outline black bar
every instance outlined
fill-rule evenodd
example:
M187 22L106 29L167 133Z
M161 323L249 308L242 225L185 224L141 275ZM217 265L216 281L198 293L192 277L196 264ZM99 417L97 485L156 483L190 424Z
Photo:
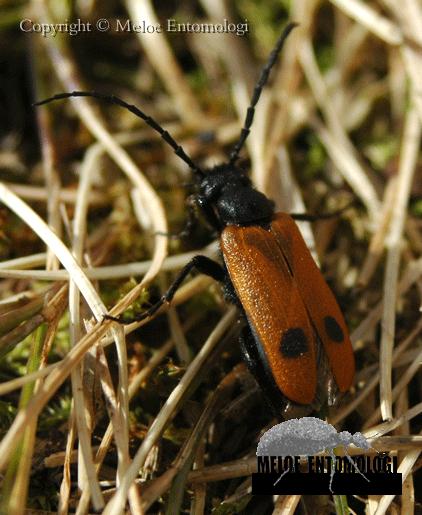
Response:
M337 472L334 475L330 492L330 473L310 473L290 472L285 474L274 487L274 484L280 476L279 474L256 473L252 474L252 493L255 495L298 494L313 495L335 494L344 495L348 494L365 495L401 495L402 491L402 474L396 473L366 473L365 475L369 482L358 473L350 473L346 474Z

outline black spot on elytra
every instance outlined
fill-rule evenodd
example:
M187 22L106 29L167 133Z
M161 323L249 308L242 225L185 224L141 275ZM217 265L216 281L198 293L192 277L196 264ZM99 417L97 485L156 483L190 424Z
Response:
M289 328L282 336L280 346L280 350L282 355L287 358L295 358L300 356L308 351L308 343L307 338L302 328Z
M340 343L344 341L344 334L339 324L338 323L334 318L330 316L326 316L324 319L324 323L326 332L330 339L334 341L335 342Z

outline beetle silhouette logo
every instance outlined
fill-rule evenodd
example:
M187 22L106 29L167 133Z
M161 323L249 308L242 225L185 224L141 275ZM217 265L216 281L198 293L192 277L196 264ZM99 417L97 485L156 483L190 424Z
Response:
M357 467L347 452L347 447L353 444L357 447L367 450L372 448L364 435L359 432L352 434L347 431L338 432L333 426L326 422L314 417L304 417L299 419L292 419L281 423L274 426L265 433L261 438L258 445L256 455L259 456L303 456L316 454L323 451L328 451L332 459L329 488L332 493L332 483L335 470L335 458L334 449L339 446L343 446L345 451L345 455L352 464L357 472L361 475L369 482L369 480ZM275 486L290 469L286 469L273 485Z

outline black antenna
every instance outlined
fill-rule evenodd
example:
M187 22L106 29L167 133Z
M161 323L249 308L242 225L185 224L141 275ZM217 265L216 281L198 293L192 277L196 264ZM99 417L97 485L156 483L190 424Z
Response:
M241 131L239 139L230 154L229 163L232 166L238 158L239 153L243 146L250 132L250 128L253 122L255 108L259 100L262 91L268 79L269 73L274 65L287 37L290 33L298 24L294 22L290 22L283 30L275 46L270 55L266 64L262 70L260 77L255 86L250 104L247 110L244 125Z
M168 132L168 131L164 129L151 117L146 114L140 109L134 105L128 103L116 96L112 95L108 95L94 91L89 92L85 91L74 91L69 93L63 93L57 94L51 97L35 103L33 105L38 106L46 104L53 101L60 100L72 97L91 97L125 108L135 115L143 120L153 129L158 132L164 141L172 147L176 155L186 163L193 172L201 177L204 177L204 173L192 160L185 152L182 147L178 144Z

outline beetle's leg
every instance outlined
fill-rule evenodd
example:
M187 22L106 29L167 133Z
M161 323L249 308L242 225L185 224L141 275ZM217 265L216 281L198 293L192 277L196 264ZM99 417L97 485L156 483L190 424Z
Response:
M210 203L206 197L202 196L191 195L188 199L187 205L188 211L188 217L184 228L180 232L175 234L160 232L154 233L156 234L168 237L172 239L177 239L186 237L190 235L198 219L197 218L195 210L195 206L197 204L210 227L219 232L221 231L222 227Z
M222 226L220 222L213 209L211 202L204 196L198 195L196 199L197 204L201 210L205 218L210 226L217 231L220 232L222 228Z
M116 321L123 324L128 324L136 321L140 321L153 315L160 309L163 304L170 303L181 284L190 272L194 269L203 274L211 277L219 282L224 282L227 274L221 265L207 257L202 255L197 255L185 265L165 294L154 304L146 311L133 317L132 320L126 320L121 317L113 317L109 315L104 316L105 319Z
M356 205L356 201L354 200L342 208L337 210L330 213L313 214L305 213L291 213L290 215L294 220L301 221L305 221L312 222L324 219L334 218L337 217L347 210Z
M192 233L192 231L196 224L197 220L197 216L196 216L194 203L190 196L186 204L188 213L187 220L184 228L180 232L172 234L173 233L156 232L155 235L165 236L171 239L179 239L187 237Z
M330 476L329 489L332 494L334 493L332 488L332 484L334 476L336 464L336 457L333 449L329 449L329 454L331 457L331 463Z
M368 482L370 482L370 480L366 477L364 473L360 471L356 464L351 458L347 451L347 449L345 446L345 455L356 471L358 473Z
M280 481L283 477L284 475L291 471L290 467L289 469L288 467L286 470L282 472L282 473L278 478L273 484L273 486L276 486Z

